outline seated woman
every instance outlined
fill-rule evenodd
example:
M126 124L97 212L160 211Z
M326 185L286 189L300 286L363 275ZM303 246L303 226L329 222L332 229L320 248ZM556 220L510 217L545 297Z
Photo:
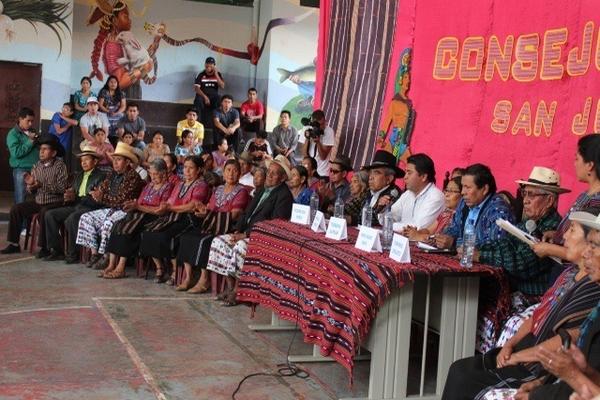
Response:
M183 264L185 269L184 280L177 288L178 291L188 291L188 293L203 293L209 290L208 274L206 268L212 239L217 235L227 234L232 230L233 226L247 205L250 199L247 188L239 183L240 167L238 160L228 160L225 164L223 171L224 185L219 186L212 195L208 206L200 205L195 209L195 215L202 218L200 227L183 235L180 240L180 244L177 256L177 264ZM192 282L192 266L197 266L201 268L200 278L194 287L190 289Z
M221 137L217 143L217 149L212 152L212 156L214 164L214 170L222 170L226 162L230 157L230 153L228 150L228 143L225 137Z
M192 131L187 129L182 132L181 138L181 142L176 145L174 153L177 158L177 173L180 178L184 177L183 176L183 165L187 157L193 155L200 155L202 152L202 147L198 144L194 143L194 137Z
M165 161L167 168L167 177L168 181L175 185L179 183L180 179L176 172L177 166L177 157L172 153L168 153L161 158Z
M207 204L210 194L209 187L202 178L204 164L200 156L187 156L184 163L183 180L173 190L167 202L161 204L157 213L163 215L145 226L141 237L140 256L152 257L156 268L156 282L161 283L165 281L164 273L165 269L164 259L169 260L174 265L174 258L176 254L180 236L192 227L190 215L198 206ZM176 270L173 265L171 277L166 281L170 286L174 285Z
M252 172L253 184L253 188L250 192L250 196L253 197L254 193L258 192L264 188L266 179L267 172L267 168L263 166L254 167Z
M320 182L319 178L320 178L317 172L317 162L315 158L309 156L305 156L302 161L302 165L307 169L309 178L307 184L307 186L313 190L317 190Z
M561 344L561 338L555 334L562 328L567 329L573 338L579 335L579 327L589 312L594 308L600 297L600 288L597 277L591 274L577 277L579 272L577 267L566 269L554 286L544 294L542 301L532 316L523 323L516 334L500 349L495 349L483 355L479 355L454 362L449 371L442 398L446 400L457 399L471 399L480 398L485 392L496 387L509 388L518 388L521 384L538 378L545 373L536 356L537 349L542 346L552 351L558 350ZM577 236L574 228L568 246L575 244ZM593 209L595 217L600 210ZM586 271L590 272L587 264L585 264Z
M556 230L552 232L547 232L544 236L544 241L533 246L534 250L539 257L553 256L563 259L566 251L563 245L563 236L569 226L569 214L587 207L600 205L600 134L590 134L579 138L575 160L575 171L578 181L585 183L587 188L584 192L579 195L567 214L563 218ZM557 268L552 279L556 277L560 272L560 268Z
M150 163L149 171L150 181L145 187L137 200L126 201L123 205L123 211L127 212L125 218L115 223L107 243L106 250L108 257L108 266L98 276L111 279L125 278L125 265L127 258L134 256L138 253L141 232L146 224L156 219L165 210L160 205L167 202L174 187L167 177L167 166L163 159L156 159Z
M166 154L170 153L170 149L168 145L164 143L164 139L162 133L159 131L155 131L152 137L152 142L143 150L144 158L142 165L144 168L148 168L151 162L157 159L161 159Z
M112 229L112 224L127 215L121 208L126 201L136 199L143 188L145 184L133 168L133 166L137 159L132 147L120 142L112 157L113 161L113 169L99 187L89 191L92 197L102 208L82 214L78 226L76 244L91 249L92 257L86 267L103 269L105 260L101 260L104 249L105 243L99 243L102 236L107 237L107 233Z
M116 76L112 75L107 78L106 83L99 93L99 109L107 115L110 126L110 130L108 133L110 142L115 146L118 140L118 136L116 132L117 128L117 122L124 116L124 112L126 108L126 97L124 92L120 89L118 80Z
M291 171L291 177L288 183L289 188L294 198L294 203L299 204L306 205L310 205L310 200L313 190L307 187L308 171L302 165L298 165L293 167Z
M369 173L365 170L361 170L355 173L354 173L350 181L350 197L344 206L344 214L349 226L356 226L361 219L362 215L362 209L365 203L371 194L368 185Z
M409 226L405 228L403 234L409 238L409 240L427 242L432 245L434 244L434 240L430 238L431 236L442 232L452 220L455 211L460 201L462 188L461 177L459 176L449 180L443 190L445 199L445 208L433 224L425 228L418 230L415 227Z
M106 173L110 172L112 169L112 159L111 157L114 151L114 147L110 142L106 141L107 133L100 126L93 131L94 138L94 142L90 143L90 147L92 147L97 154L101 157L98 162L97 167L101 170Z
M74 107L75 109L74 117L78 122L87 111L87 99L90 97L97 97L96 93L91 90L92 82L90 78L86 76L83 76L80 81L81 89L76 91L73 96Z

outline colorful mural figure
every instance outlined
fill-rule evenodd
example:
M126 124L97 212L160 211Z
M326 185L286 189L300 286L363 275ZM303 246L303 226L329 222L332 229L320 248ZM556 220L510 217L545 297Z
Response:
M63 3L53 0L0 0L0 40L6 40L10 42L16 38L16 33L14 25L14 21L19 20L24 20L30 23L37 32L36 24L43 24L52 30L56 35L59 41L59 56L62 51L62 34L65 35L65 30L70 34L70 29L65 19L72 13L69 10L69 3Z
M140 81L150 84L154 83L156 79L157 64L155 54L160 42L160 38L164 32L164 26L159 26L150 32L153 36L153 41L147 49L143 48L131 32L131 22L128 5L123 1L96 0L96 6L92 11L88 19L88 25L99 23L100 30L95 40L91 57L92 71L89 77L104 81L104 76L99 67L99 61L101 57L106 74L116 76L119 81L120 88L124 90L128 98L141 99L141 90Z
M282 68L276 68L280 75L280 84L288 80L297 85L301 98L296 103L294 108L296 112L303 112L312 111L315 91L316 71L315 63L316 59L311 64L300 67L292 71Z
M399 162L405 162L410 155L409 144L414 124L415 114L411 101L407 96L410 84L410 71L411 49L407 48L402 51L401 56L401 63L396 77L395 88L395 94L386 109L379 130L377 141L377 149L383 149L393 154Z

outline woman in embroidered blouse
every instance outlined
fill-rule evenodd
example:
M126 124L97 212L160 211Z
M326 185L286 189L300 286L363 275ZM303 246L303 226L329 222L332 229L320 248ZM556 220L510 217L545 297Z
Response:
M163 215L159 218L146 225L141 240L140 255L152 258L156 267L156 282L161 283L165 282L163 259L171 259L172 267L172 276L166 281L170 285L174 285L176 268L174 263L180 236L191 227L191 221L190 214L198 207L207 203L210 196L210 189L202 178L204 165L200 156L188 156L184 163L183 180L173 190L167 202L160 205L158 212Z
M117 77L110 75L107 80L106 83L99 93L99 110L106 113L110 124L110 129L109 136L115 137L116 135L117 122L124 116L124 112L126 108L126 98L124 92L119 87L119 83Z
M455 177L448 181L444 189L445 205L445 209L431 225L418 231L415 227L409 226L404 229L403 234L411 240L428 242L433 240L429 238L431 235L442 232L451 221L458 204L460 201L462 188L461 177Z
M370 194L368 183L368 172L365 170L361 170L355 173L354 173L350 181L350 197L344 206L344 214L349 226L356 226L361 219L363 206Z
M179 265L183 264L185 270L183 282L177 287L178 291L188 291L188 293L203 293L209 290L208 272L206 266L212 241L215 236L230 233L230 229L246 207L249 201L248 189L239 183L240 167L238 160L228 160L223 169L224 185L219 186L213 194L207 206L199 205L195 211L195 215L203 219L200 228L192 232L186 233L181 239L177 259ZM194 287L190 289L192 282L192 266L197 266L201 268L200 278Z
M152 141L144 150L144 162L141 164L147 169L150 163L156 159L161 159L166 154L170 153L170 149L168 145L164 143L164 139L162 133L159 131L155 131L152 137Z
M575 171L578 180L587 184L588 188L578 196L574 204L565 215L558 227L556 232L546 232L544 235L544 241L531 246L536 254L540 257L554 256L563 259L567 250L562 245L564 240L563 236L570 224L569 217L572 212L579 211L587 207L593 207L600 206L600 134L588 134L579 139L577 151L575 159Z
M291 171L291 179L287 182L294 199L294 203L299 204L306 205L310 205L310 198L313 192L314 191L307 187L308 171L302 165L298 165L293 167Z
M125 277L125 265L127 258L136 255L139 247L140 235L144 225L156 219L160 214L161 204L167 202L174 186L167 178L167 166L163 159L157 159L150 164L149 173L151 181L146 185L137 200L126 201L123 205L123 211L127 212L125 218L116 223L113 228L107 246L106 251L109 256L109 263L107 268L100 273L99 277L112 279Z
M78 122L82 116L87 112L87 101L88 97L97 97L96 93L91 90L92 82L90 78L85 76L80 80L81 89L76 91L74 94L74 104L75 110L74 117Z
M177 158L178 164L177 169L177 173L181 179L183 175L183 164L186 158L191 155L200 155L202 152L202 147L198 144L194 144L193 132L189 130L183 130L181 138L181 142L176 145L174 153Z
M307 186L313 190L315 190L318 188L320 180L319 181L319 176L317 172L317 162L315 158L306 155L303 159L301 164L307 169L309 177L307 184Z
M483 363L477 363L478 356L457 361L451 366L443 396L444 399L474 398L476 393L485 393L486 386L492 389L501 380L507 385L502 385L503 388L517 388L521 383L530 381L544 375L545 373L536 356L537 350L542 346L553 351L558 350L561 344L560 337L555 334L561 328L568 329L573 338L579 334L579 327L587 315L596 305L600 296L600 287L588 274L587 266L580 269L577 264L564 270L555 283L543 296L539 306L535 310L532 316L524 321L515 335L505 343L503 347L487 355L488 360L493 354L495 364L482 371ZM566 259L573 259L581 265L584 252L581 246L589 229L572 220L569 231L565 236ZM596 217L600 209L585 209Z

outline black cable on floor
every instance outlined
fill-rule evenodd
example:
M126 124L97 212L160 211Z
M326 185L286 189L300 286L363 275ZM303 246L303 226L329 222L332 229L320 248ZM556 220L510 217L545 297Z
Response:
M245 381L253 377L261 376L280 377L296 377L302 379L306 379L311 376L307 371L297 366L289 361L290 352L297 333L299 329L295 329L286 353L286 362L276 365L278 368L276 373L265 373L267 372L254 373L244 376L232 394L232 400L236 400L236 396L241 389L242 386ZM300 255L304 246L309 239L306 239L301 243L298 254L297 263L298 267L297 276L297 293L298 303L296 313L296 320L299 320L300 300L300 276L301 266L300 262L301 260Z

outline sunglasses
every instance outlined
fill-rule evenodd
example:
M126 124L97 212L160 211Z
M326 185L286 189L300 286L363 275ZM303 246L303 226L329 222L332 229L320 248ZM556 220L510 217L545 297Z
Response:
M338 170L330 169L330 174L337 174L342 172L342 170Z

